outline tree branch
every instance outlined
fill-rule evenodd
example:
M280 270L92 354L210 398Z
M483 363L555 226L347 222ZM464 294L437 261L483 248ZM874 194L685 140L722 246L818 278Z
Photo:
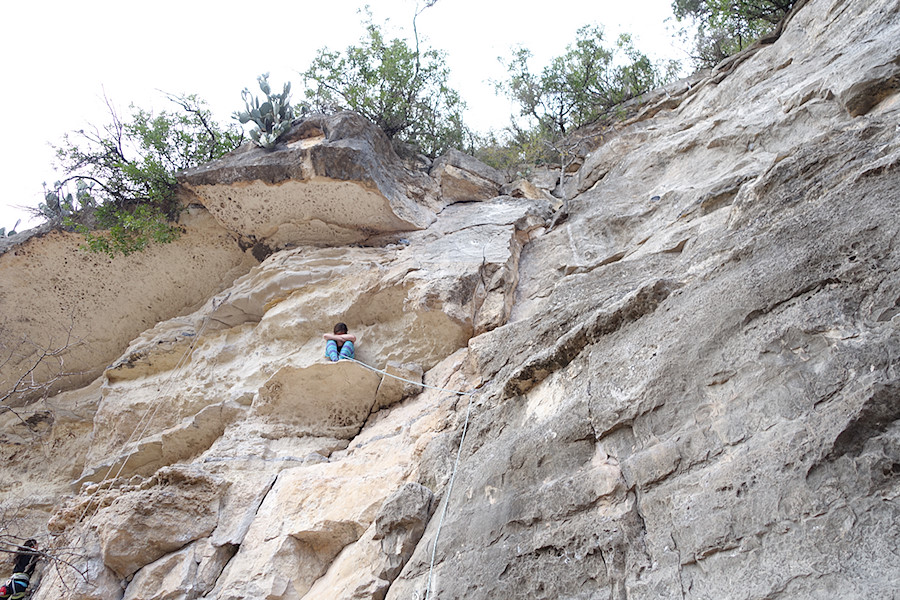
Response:
M24 371L17 378L10 387L0 393L0 410L8 410L24 421L20 415L8 405L15 396L26 402L40 394L45 395L49 393L56 383L65 378L80 374L76 372L66 372L64 368L65 364L64 355L73 348L83 343L83 340L73 340L74 320L73 318L65 331L64 341L58 346L54 345L52 338L43 346L32 341L26 336L12 348L4 348L6 355L2 362L0 367L13 366L12 359L17 354L23 354L28 362ZM42 366L50 369L49 377L44 382L36 378L36 373ZM36 350L30 352L20 352L23 347L30 346ZM46 364L56 362L55 367ZM7 328L0 327L0 333Z

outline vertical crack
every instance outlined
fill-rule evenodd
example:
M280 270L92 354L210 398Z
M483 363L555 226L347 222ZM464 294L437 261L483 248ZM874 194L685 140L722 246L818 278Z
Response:
M246 520L246 526L240 536L242 542L234 543L225 543L219 548L225 548L231 555L228 560L224 562L222 567L216 576L210 588L209 593L218 587L219 581L237 555L244 537L255 519L262 505L267 497L274 487L281 473L276 473L271 479L264 491L259 497L259 499L252 508L252 516L248 516Z
M669 537L672 549L674 550L678 557L678 562L677 566L679 586L682 600L686 599L687 591L685 585L683 567L683 558L679 547L674 537L670 531Z
M385 381L388 375L382 374L381 380L378 385L373 395L372 402L366 415L355 434L350 437L350 443L359 436L366 427L371 417L374 413L377 405L378 392Z

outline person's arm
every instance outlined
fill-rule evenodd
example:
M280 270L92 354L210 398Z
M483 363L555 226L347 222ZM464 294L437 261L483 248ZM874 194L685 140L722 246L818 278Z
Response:
M332 340L343 343L349 341L355 343L357 338L353 335L348 333L346 334L338 334L326 333L322 335L324 340Z

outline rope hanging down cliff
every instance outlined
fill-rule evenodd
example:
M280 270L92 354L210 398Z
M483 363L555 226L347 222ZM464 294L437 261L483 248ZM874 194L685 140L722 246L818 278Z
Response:
M465 439L470 418L472 401L477 390L463 391L453 390L427 385L423 383L412 381L373 367L355 359L345 359L356 363L368 369L386 376L433 390L452 393L461 396L469 396L463 428L444 503L433 542L424 600L428 600L432 592L432 584L437 545L449 505L454 483L460 460L463 444Z
M355 359L346 359L382 375L425 388L469 397L462 432L439 521L432 547L427 584L424 598L427 600L432 594L433 575L437 546L448 509L471 414L472 400L477 390L463 391L429 385L404 378L374 367ZM133 440L140 439L148 429L170 387L188 362L198 341L210 321L210 315L207 315L198 331L194 335L191 343L170 373L158 396L158 400L152 408L147 409L122 447L126 448ZM137 449L133 448L126 454L114 476L110 477L115 466L113 462L107 472L90 495L78 521L83 520L94 504L94 498L103 488L106 481L114 481L120 477L128 461ZM95 517L102 503L98 502L88 519L89 522ZM230 293L217 304L213 310L226 301Z

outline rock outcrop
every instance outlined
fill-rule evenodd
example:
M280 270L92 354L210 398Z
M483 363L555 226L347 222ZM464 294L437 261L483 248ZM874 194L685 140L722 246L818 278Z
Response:
M898 588L900 529L900 255L897 251L900 177L900 102L893 65L900 64L900 8L891 0L813 0L799 3L778 36L731 59L712 72L652 94L602 135L558 191L568 199L566 219L554 219L545 182L504 183L469 158L449 157L428 174L406 172L391 154L366 163L352 185L378 197L377 210L398 216L410 199L427 218L373 231L323 215L328 238L279 236L307 217L263 177L229 180L225 162L208 166L206 204L235 238L277 250L190 309L161 319L120 344L118 356L95 382L3 414L7 486L0 497L11 535L39 535L41 545L72 564L45 569L33 598L178 599L635 598L891 598ZM357 362L324 360L321 335L341 319L358 338ZM244 187L277 204L261 228L235 193ZM300 170L291 183L344 191L341 176ZM273 163L302 151L302 123L285 149L253 158Z
M45 392L72 388L90 382L121 354L123 348L140 333L161 321L193 311L259 262L241 246L230 232L218 226L206 211L193 206L180 218L184 233L172 244L153 246L146 251L115 259L78 250L83 241L82 235L51 230L40 236L20 235L21 243L0 248L0 398L20 379L22 389L34 388L35 393L24 396L32 398ZM41 384L54 380L54 384L46 391Z
M186 171L179 179L225 228L238 233L246 239L277 250L301 244L327 246L359 243L379 234L422 229L434 221L434 213L442 207L435 193L435 184L429 177L407 170L393 152L386 135L354 113L340 113L331 117L315 116L304 119L285 134L282 142L269 152L247 143L223 159Z

